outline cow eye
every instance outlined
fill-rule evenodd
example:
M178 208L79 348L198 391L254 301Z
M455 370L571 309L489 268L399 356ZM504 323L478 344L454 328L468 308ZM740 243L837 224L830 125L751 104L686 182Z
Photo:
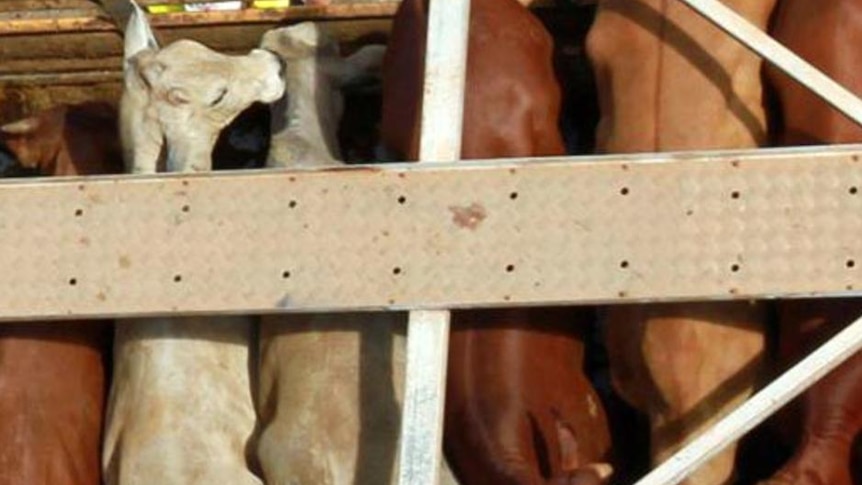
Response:
M226 96L228 92L227 88L222 88L217 96L210 104L211 108L217 105L223 101Z

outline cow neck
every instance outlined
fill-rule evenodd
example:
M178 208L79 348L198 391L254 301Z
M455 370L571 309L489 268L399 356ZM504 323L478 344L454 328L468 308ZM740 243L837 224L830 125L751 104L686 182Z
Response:
M314 147L314 151L328 153L332 161L339 157L336 138L338 113L333 99L336 95L331 78L320 69L319 59L315 57L288 60L286 70L286 86L285 95L279 103L280 112L286 113L278 119L274 119L273 123L279 123L275 130L279 134L289 134L300 137L308 144Z

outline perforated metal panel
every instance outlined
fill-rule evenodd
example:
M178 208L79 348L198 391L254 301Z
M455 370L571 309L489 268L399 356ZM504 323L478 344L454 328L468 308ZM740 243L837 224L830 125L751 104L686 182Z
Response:
M154 314L173 311L218 313L363 308L449 308L490 305L759 297L767 295L843 293L862 287L862 163L862 148L829 149L601 158L531 162L504 161L451 164L378 166L336 170L80 179L0 183L0 265L4 288L0 295L3 318Z

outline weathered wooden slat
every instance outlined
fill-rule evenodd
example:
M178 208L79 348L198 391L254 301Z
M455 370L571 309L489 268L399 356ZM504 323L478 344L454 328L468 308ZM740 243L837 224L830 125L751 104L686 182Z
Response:
M96 9L99 7L91 0L4 0L0 2L0 12L23 12L28 11L51 10L82 9Z
M211 313L338 310L357 308L435 309L536 304L749 298L785 295L857 294L862 285L862 217L862 147L692 155L659 155L518 163L509 161L363 167L333 171L260 172L238 174L0 183L0 305L5 319L207 312Z
M342 19L387 18L392 16L398 4L394 2L384 3L363 3L322 6L292 7L286 10L266 9L248 9L237 11L181 12L151 16L151 23L155 29L168 29L184 27L207 27L229 25L268 24L272 25L309 20L317 21ZM95 10L90 15L72 16L54 15L19 18L8 16L0 23L0 36L31 34L51 34L61 32L118 32L112 19L103 12ZM59 15L63 10L55 12Z

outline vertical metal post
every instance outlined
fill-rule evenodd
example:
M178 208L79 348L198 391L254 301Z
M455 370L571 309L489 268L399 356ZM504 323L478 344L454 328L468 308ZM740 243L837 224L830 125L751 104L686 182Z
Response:
M409 316L405 394L401 428L399 485L434 485L438 483L442 457L443 416L450 317L450 311L412 311ZM420 147L420 162L445 162L457 160L460 156L462 131L470 0L430 0Z

